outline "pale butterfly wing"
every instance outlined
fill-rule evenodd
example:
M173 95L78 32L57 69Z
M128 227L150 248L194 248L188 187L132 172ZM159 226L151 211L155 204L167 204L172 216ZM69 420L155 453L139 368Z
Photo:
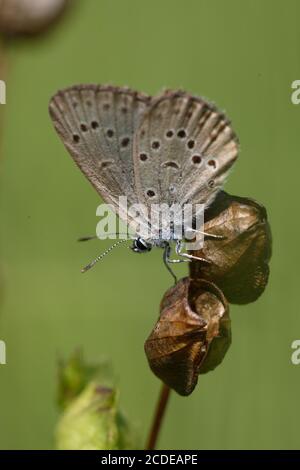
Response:
M224 183L230 169L238 155L238 145L237 138L227 118L213 105L201 98L195 97L180 91L167 91L156 99L145 114L135 135L134 144L134 160L136 189L140 200L147 205L155 203L179 204L182 206L188 203L195 204L200 203L208 206Z
M151 102L149 97L126 88L96 85L77 85L58 92L50 101L49 109L55 128L68 151L76 163L106 203L111 203L122 219L129 218L125 208L119 206L119 196L127 196L128 205L136 204L138 201L134 187L133 148L133 136L140 123L142 117Z

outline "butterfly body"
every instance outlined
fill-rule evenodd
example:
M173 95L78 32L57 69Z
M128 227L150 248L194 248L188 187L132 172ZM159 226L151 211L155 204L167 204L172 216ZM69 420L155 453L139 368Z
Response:
M126 88L97 85L78 85L58 92L50 101L50 113L56 130L75 162L106 203L110 204L121 219L125 220L135 235L133 246L133 252L148 252L153 247L164 248L164 262L169 265L171 242L175 242L177 255L184 256L181 252L184 234L178 235L178 230L183 224L180 213L186 205L193 205L193 217L197 216L197 205L208 207L222 187L230 169L238 155L238 146L237 139L225 115L214 106L202 98L192 96L182 91L167 90L157 97L151 97ZM168 217L161 213L161 206L165 208L176 207L174 219L170 223ZM140 235L141 226L146 231L147 235ZM126 204L120 202L120 198L126 198ZM138 207L138 211L127 209ZM172 260L178 262L183 260Z

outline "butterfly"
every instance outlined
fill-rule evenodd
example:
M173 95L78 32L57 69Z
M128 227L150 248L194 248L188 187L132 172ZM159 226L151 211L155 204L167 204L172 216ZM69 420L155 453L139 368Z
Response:
M173 221L167 236L162 237L162 228L151 220L149 215L152 208L164 203L168 208L175 204L181 208L188 204L209 206L223 185L230 170L238 155L238 140L225 114L203 98L191 95L181 90L166 90L154 98L125 87L88 84L73 86L57 92L50 101L49 110L56 131L75 162L105 202L113 207L116 213L132 227L135 234L133 238L132 250L137 253L149 252L154 246L162 248L164 263L176 281L176 277L171 269L170 264L196 259L200 261L207 261L182 251L184 242L175 233ZM120 204L120 197L125 197L131 207L142 206L142 210L133 214L124 205ZM125 240L120 240L86 267L83 272L90 268L113 248ZM137 227L151 229L147 236L140 236ZM173 241L178 259L171 259L171 245Z

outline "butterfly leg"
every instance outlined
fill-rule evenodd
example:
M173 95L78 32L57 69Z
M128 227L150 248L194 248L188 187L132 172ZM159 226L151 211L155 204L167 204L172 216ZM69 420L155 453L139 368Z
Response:
M193 229L188 229L191 231L195 233L199 233L203 235L205 237L217 239L223 240L227 238L226 237L222 235L212 234L214 233L209 233L204 231Z
M171 259L170 256L171 248L169 244L166 244L164 248L163 256L163 260L166 267L169 272L172 276L176 285L177 281L177 277L176 276L169 265L170 264L179 263L187 261L189 261L190 260Z
M183 244L182 244L181 240L177 240L175 250L177 255L188 259L189 261L194 259L195 260L202 261L208 263L210 263L210 261L204 258L194 256L188 253L182 253ZM181 261L180 259L179 261Z

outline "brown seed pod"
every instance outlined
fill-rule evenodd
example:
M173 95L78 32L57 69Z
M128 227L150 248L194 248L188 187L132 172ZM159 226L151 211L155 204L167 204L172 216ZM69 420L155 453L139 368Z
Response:
M50 25L59 18L70 0L0 0L0 31L7 35L29 35L41 32L48 28Z
M204 373L215 368L222 361L231 341L230 323L227 303L222 293L213 283L203 280L192 281L188 278L184 278L167 291L161 303L161 311L159 319L145 343L145 350L150 367L154 373L158 377L167 385L181 395L189 395L194 389L197 383L199 373Z
M263 292L267 284L269 272L268 262L271 256L271 234L265 208L253 200L229 195L222 191L206 214L204 232L224 236L220 239L206 237L203 249L193 252L193 254L209 260L211 264L194 261L190 264L190 274L193 279L197 278L210 280L218 285L230 303L243 304L255 301Z

